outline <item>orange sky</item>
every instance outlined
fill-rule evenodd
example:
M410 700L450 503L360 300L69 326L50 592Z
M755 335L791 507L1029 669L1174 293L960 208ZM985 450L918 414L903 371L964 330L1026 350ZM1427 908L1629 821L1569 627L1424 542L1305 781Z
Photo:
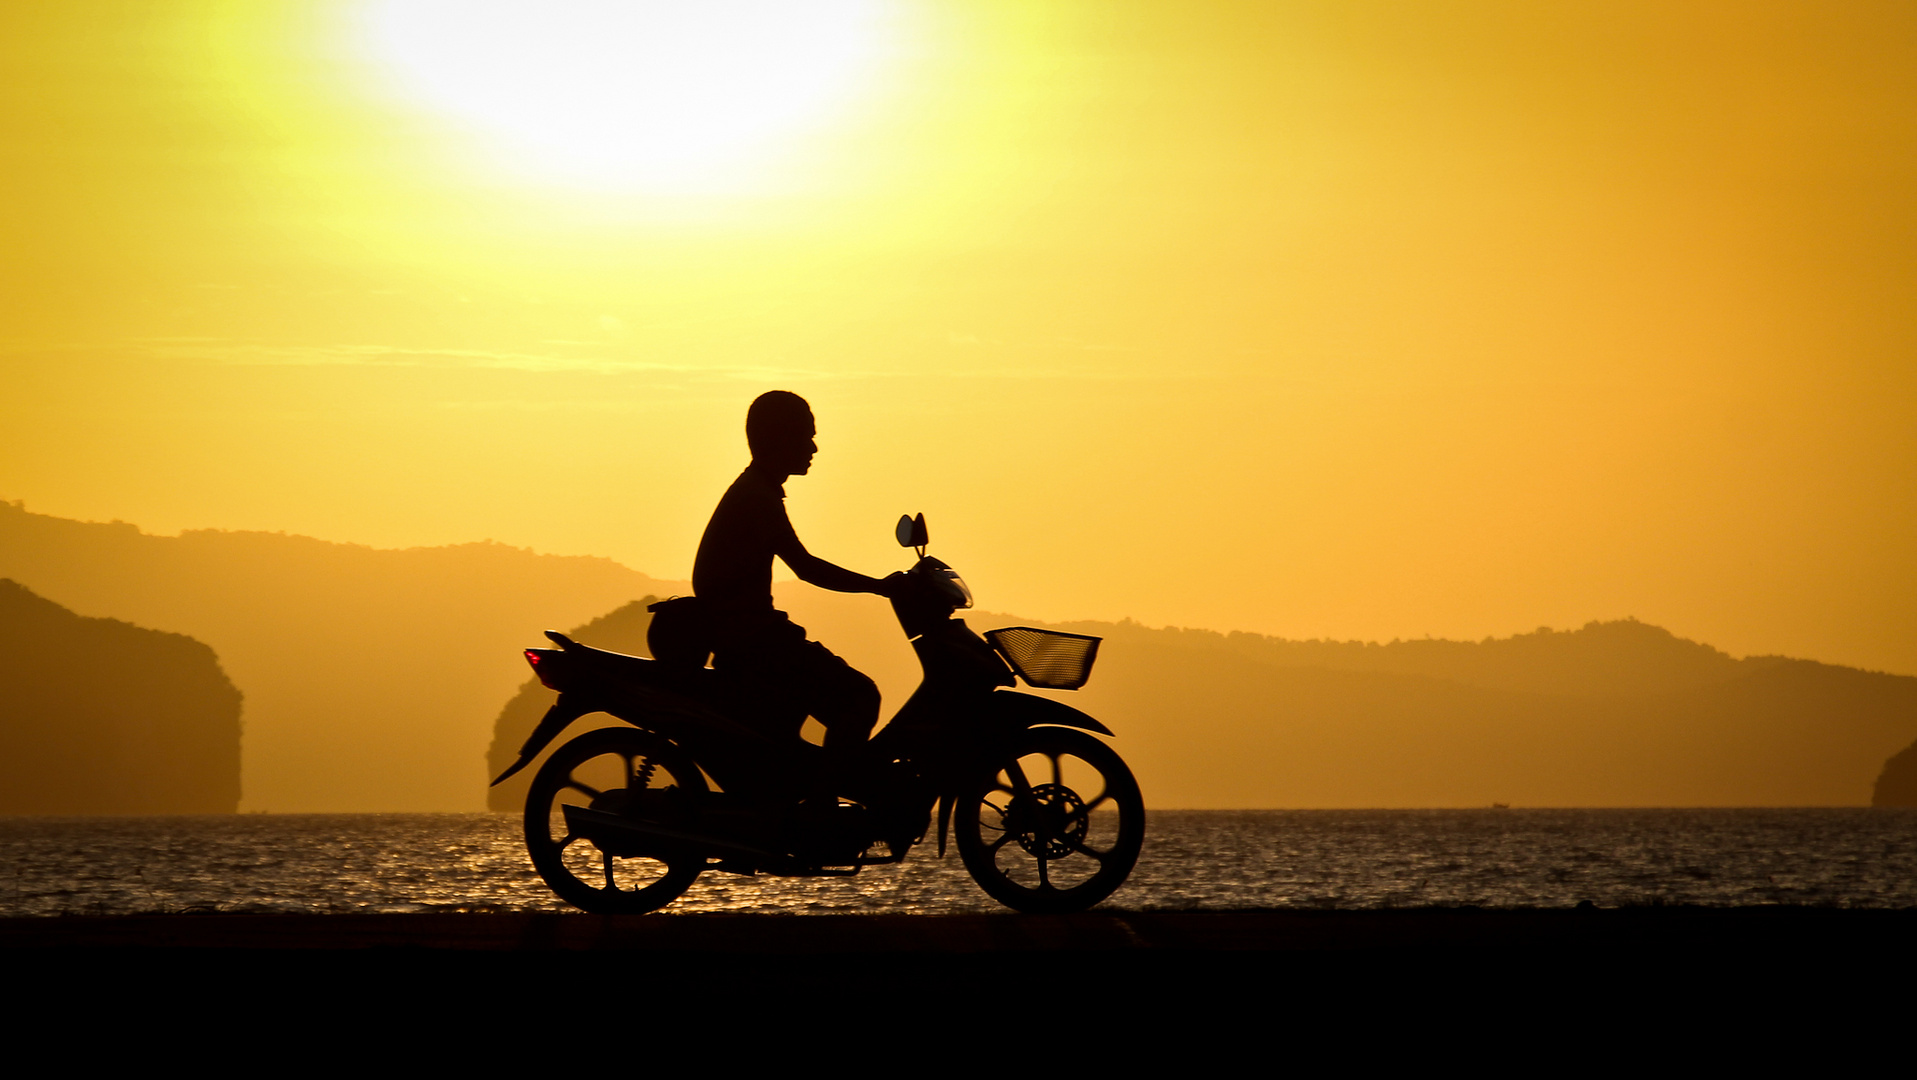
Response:
M608 555L657 577L684 577L710 506L743 461L743 406L765 388L790 387L814 401L822 450L814 475L789 485L793 518L813 551L874 574L903 563L888 534L899 511L927 512L937 553L963 570L984 606L1045 618L1116 618L1312 637L1482 636L1631 615L1724 648L1917 673L1917 320L1913 320L1917 10L1906 4L1622 3L850 3L857 38L803 43L803 56L849 55L824 106L729 158L668 178L601 164L622 130L561 102L519 137L433 97L376 34L393 5L180 2L9 5L0 10L0 243L0 495L43 513L177 528L267 528L393 547L491 538L547 552ZM568 41L481 84L536 87L620 53L624 24L594 33L590 6ZM726 70L722 86L688 86L686 100L799 101L720 55L687 71ZM477 3L449 7L481 39L497 12ZM495 60L526 35L496 34Z

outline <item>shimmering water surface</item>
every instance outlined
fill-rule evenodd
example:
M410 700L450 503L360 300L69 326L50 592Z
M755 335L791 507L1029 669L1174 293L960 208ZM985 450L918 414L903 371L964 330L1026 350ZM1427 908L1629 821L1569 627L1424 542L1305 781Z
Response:
M1857 809L1702 810L1176 811L1152 813L1143 857L1130 880L1105 906L1136 909L1369 908L1418 905L1569 906L1588 899L1601 906L1635 904L1917 906L1917 811ZM321 912L469 910L566 910L530 868L514 815L403 814L113 818L0 818L0 915L109 914L187 910ZM953 851L941 860L928 843L902 865L867 869L855 877L793 879L707 874L669 912L958 913L1002 910L973 885Z

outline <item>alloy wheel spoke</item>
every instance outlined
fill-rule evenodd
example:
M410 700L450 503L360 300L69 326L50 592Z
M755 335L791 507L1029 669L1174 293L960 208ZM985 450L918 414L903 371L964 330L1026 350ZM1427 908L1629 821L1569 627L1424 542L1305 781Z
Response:
M1073 850L1103 864L1109 855L1109 852L1100 852L1087 846L1082 840L1072 842L1071 846Z
M1029 792L1032 786L1019 763L1015 760L1007 764L1005 771L1014 786L1006 789L1015 795L1025 792Z
M1082 805L1068 814L1061 822L1060 834L1071 831L1080 822L1085 822L1089 831L1089 819L1091 814L1098 805L1108 799L1104 795L1092 802Z

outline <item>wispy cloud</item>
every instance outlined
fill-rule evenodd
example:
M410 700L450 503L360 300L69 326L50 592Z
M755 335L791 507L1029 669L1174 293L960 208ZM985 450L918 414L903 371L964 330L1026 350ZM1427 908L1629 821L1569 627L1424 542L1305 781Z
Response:
M948 330L945 340L948 345L961 348L1008 349L1026 351L1045 351L1127 353L1139 351L1133 346L1088 341L1068 336L1050 337L1036 340L1008 341L952 330Z
M874 373L832 372L772 365L715 365L588 355L567 355L563 352L532 352L464 349L423 349L367 344L318 346L268 344L204 338L143 339L136 344L155 359L186 360L235 366L309 366L396 367L505 370L541 373L642 374L754 381L774 380L805 381L866 377ZM599 343L554 341L549 344L565 347L587 347Z
M980 380L1112 382L1178 381L1210 377L1211 372L1186 366L1154 370L1088 359L1085 354L1100 354L1116 358L1124 354L1143 355L1136 346L1087 341L1067 336L1008 341L949 329L943 340L949 355L982 359L990 357L999 361L982 366L962 363L937 373L946 378Z
M437 408L454 412L514 412L537 413L577 412L596 413L635 413L652 411L652 404L627 398L598 398L592 399L542 400L497 399L493 400L448 400L435 403Z
M142 338L123 344L152 359L233 366L404 368L493 370L548 374L646 375L703 382L740 382L774 384L921 379L1036 381L1096 383L1183 380L1208 377L1204 370L1144 371L1125 364L1093 361L1086 354L1116 354L1134 352L1129 347L1085 342L1066 338L1034 342L1003 342L952 332L944 340L951 350L934 365L915 368L829 370L777 362L720 364L665 361L603 355L599 342L550 340L551 351L413 348L378 344L290 345L205 337Z
M206 361L237 366L332 366L476 368L550 372L594 372L601 373L660 372L681 374L704 370L694 365L596 356L568 356L559 354L460 349L418 349L380 345L300 346L237 342L232 341L150 341L147 348L156 358Z

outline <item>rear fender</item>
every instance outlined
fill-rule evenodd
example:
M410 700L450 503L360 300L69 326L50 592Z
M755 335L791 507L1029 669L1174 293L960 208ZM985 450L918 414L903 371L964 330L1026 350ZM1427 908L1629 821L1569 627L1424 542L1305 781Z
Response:
M518 752L516 760L488 786L496 786L525 768L562 732L574 721L590 713L602 710L602 706L562 693L536 726Z

